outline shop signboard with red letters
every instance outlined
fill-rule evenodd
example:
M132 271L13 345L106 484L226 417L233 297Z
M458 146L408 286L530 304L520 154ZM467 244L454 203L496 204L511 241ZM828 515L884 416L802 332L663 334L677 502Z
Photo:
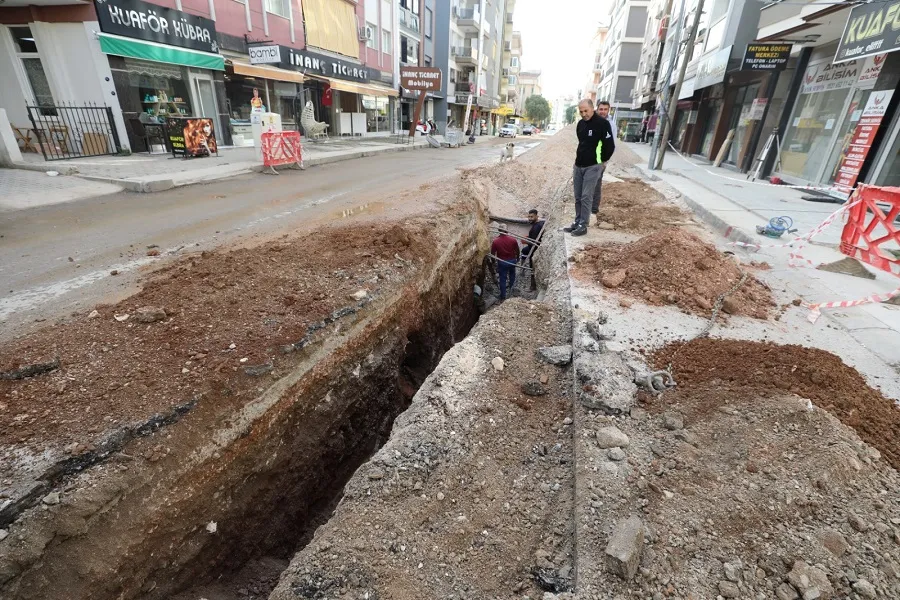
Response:
M881 124L893 94L893 90L884 90L871 93L852 136L835 180L835 186L844 189L852 189L856 184L859 174L871 148L873 140Z

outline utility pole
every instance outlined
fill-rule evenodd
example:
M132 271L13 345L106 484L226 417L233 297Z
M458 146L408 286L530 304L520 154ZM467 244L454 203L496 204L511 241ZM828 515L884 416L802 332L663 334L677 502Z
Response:
M667 109L666 121L663 126L662 137L660 141L660 149L657 157L656 169L661 169L667 147L666 139L668 135L671 122L674 120L678 98L681 90L687 66L691 60L699 26L699 21L703 11L704 0L699 0L695 12L693 21L684 55L684 59L680 67L679 73L674 92L671 98L669 98L669 105Z
M672 36L674 47L670 54L669 65L662 77L664 82L662 89L661 97L659 104L664 107L668 107L669 93L669 83L674 70L678 54L678 50L682 33L682 27L684 16L685 5L687 0L681 0L679 11L679 16L675 24L675 32ZM661 137L659 134L665 122L666 112L662 110L658 110L656 133L654 136L648 165L650 170L655 170L656 166L656 158L659 147ZM671 14L671 2L667 11L670 16L669 27L672 27Z

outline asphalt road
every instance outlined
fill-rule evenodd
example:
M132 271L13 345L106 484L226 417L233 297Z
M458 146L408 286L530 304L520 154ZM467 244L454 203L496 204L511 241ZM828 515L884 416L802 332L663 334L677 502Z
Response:
M153 194L121 193L50 206L0 213L0 339L8 338L101 302L116 301L132 293L142 271L161 261L147 256L148 247L156 246L163 256L233 244L242 244L290 231L296 231L350 216L380 212L417 210L414 194L405 193L466 168L499 161L500 139L480 138L476 144L458 149L428 149L386 154L310 168L305 171L287 171L278 177L255 174ZM517 145L519 151L540 142L519 138Z

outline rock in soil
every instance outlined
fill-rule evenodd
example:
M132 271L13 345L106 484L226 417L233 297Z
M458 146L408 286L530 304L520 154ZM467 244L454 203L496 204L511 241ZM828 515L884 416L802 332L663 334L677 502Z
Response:
M161 308L152 306L145 306L137 309L135 316L136 320L141 323L152 323L164 320L166 319L167 315L165 310Z
M615 527L605 550L607 568L623 579L630 580L635 576L640 562L644 539L644 529L642 521L635 515L619 522Z
M629 446L629 440L628 436L615 426L610 426L598 429L595 435L598 447L602 449L617 448L623 448Z
M554 346L552 347L542 347L538 349L538 357L543 361L549 364L560 366L568 365L571 361L572 357L572 346Z

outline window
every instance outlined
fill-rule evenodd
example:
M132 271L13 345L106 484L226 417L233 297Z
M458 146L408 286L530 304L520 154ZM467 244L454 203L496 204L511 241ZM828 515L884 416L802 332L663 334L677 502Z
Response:
M17 51L17 55L21 61L35 104L42 107L54 106L55 103L50 86L43 67L33 35L29 27L9 27ZM48 109L41 112L47 116L55 116L55 111Z
M392 52L392 39L390 31L382 30L382 52L389 54Z
M511 57L511 61L510 64L511 68L519 68L519 57Z
M400 61L407 64L418 65L419 47L418 42L401 35Z
M400 0L400 6L409 10L413 13L417 15L419 14L419 0Z
M289 0L265 0L265 5L267 12L286 18L289 16Z
M367 32L366 47L377 50L377 26L371 23L366 22L366 34Z
M388 31L392 30L392 19L391 4L390 0L383 0L382 4L381 21L381 26L383 30Z
M426 37L431 38L433 34L433 11L429 8L425 8L425 24L424 28Z
M517 83L517 76L511 74L508 78L508 84L511 85L516 85Z
M454 84L457 80L457 72L455 69L451 68L449 70L449 81Z

